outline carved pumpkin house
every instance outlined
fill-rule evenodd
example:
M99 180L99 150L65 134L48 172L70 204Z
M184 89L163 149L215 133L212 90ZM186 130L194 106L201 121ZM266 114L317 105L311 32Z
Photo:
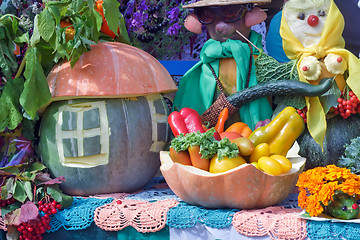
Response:
M63 62L56 65L49 74L47 79L52 96L51 104L46 108L41 122L39 147L42 160L54 177L64 176L66 180L61 186L64 192L74 195L87 195L118 192L132 192L142 187L153 178L160 166L159 153L165 146L169 139L169 128L167 122L169 109L161 94L177 90L175 83L167 71L157 60L147 53L134 47L120 43L107 42L92 46L91 51L84 53L72 69L69 62Z

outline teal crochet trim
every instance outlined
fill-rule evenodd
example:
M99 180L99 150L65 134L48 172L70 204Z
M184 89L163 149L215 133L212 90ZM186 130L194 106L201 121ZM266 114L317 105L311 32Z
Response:
M102 199L92 198L88 198L84 199L80 197L74 197L74 201L70 207L60 211L57 213L51 216L51 223L50 221L51 230L47 232L53 232L57 231L61 227L67 230L79 230L88 228L94 220L93 221L94 216L94 212L96 208L104 205L109 203L113 201L113 198Z
M206 225L213 228L225 228L231 225L233 216L239 210L235 209L206 209L202 207L195 206L186 204L185 202L181 202L180 204L175 207L171 208L168 212L167 217L167 226L174 228L189 228L193 227L198 223Z
M351 240L358 240L360 235L360 224L354 223L350 223L323 221L307 221L307 232L309 239L314 240L321 240L325 239L330 240L344 240L342 239Z

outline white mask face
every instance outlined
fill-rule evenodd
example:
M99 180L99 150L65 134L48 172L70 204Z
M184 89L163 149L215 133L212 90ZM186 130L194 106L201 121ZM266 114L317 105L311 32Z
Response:
M289 0L284 7L284 17L288 24L290 29L297 39L302 43L304 47L310 47L319 43L321 36L322 31L325 24L331 1L329 0L317 1L319 0L310 0L306 1L302 0Z

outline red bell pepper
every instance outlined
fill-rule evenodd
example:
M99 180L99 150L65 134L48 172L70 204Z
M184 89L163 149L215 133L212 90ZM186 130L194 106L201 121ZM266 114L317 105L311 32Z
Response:
M173 133L175 137L182 133L185 135L189 133L200 131L200 133L204 133L206 130L203 128L201 116L199 114L196 110L189 108L182 108L179 112L175 111L170 114L168 118L168 122ZM215 139L220 141L222 139L217 131L214 134Z
M168 122L173 133L175 137L182 133L185 135L187 133L195 132L200 131L201 133L205 132L205 131L202 126L202 121L201 117L196 110L195 110L188 108L183 108L179 112L175 111L170 114L168 118Z

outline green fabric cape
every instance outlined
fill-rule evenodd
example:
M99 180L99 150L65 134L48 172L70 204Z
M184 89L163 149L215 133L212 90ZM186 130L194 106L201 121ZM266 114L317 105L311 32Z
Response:
M216 91L216 81L208 65L206 64L211 64L218 76L219 69L219 58L234 58L237 64L237 91L241 90L245 88L248 73L250 50L249 45L239 40L228 40L224 42L209 39L203 46L200 56L201 60L188 71L184 75L181 79L174 101L173 109L188 107L196 110L201 114L213 104ZM246 104L239 109L241 121L245 123L253 130L258 121L271 118L272 110L270 105L266 98L261 98ZM250 41L260 48L262 47L261 40L261 35L251 30ZM254 61L250 76L249 87L257 84ZM259 52L253 47L253 54L259 54Z

